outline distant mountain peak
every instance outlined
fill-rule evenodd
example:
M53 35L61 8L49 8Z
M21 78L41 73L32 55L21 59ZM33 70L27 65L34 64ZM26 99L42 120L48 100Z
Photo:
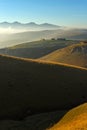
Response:
M28 22L30 23L25 23L25 25L33 26L37 26L39 25L34 22Z
M2 22L0 23L10 23L6 21Z
M59 26L54 24L49 23L43 23L40 25L50 25Z
M5 22L1 22L0 24L11 24L9 22L3 21Z
M43 25L46 26L47 25L54 26L58 26L58 25L47 23L38 24L34 22L24 23L20 23L22 22L15 21L11 23L6 21L0 23L1 24L23 24L36 25L41 25L39 26Z
M15 21L11 24L22 24L20 22L16 21Z
M55 24L45 23L40 24L43 25L53 25Z
M31 22L28 24L37 24L35 22Z

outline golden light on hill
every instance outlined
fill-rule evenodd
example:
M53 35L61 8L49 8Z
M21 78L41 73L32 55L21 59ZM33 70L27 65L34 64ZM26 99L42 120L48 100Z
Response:
M68 112L59 122L60 123L58 123L48 130L87 130L87 103L86 103L73 109Z
M42 58L39 59L49 61L59 62L65 64L73 65L83 67L85 67L86 69L87 65L87 46L86 42L80 42L82 43L74 44L69 46L55 51L47 55L42 57Z

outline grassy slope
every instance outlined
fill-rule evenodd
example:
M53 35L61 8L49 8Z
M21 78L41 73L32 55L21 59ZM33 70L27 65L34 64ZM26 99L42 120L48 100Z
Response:
M63 63L75 65L85 67L87 67L87 59L86 61L87 57L87 44L85 43L77 43L79 44L75 44L64 48L59 50L57 50L49 54L48 55L41 58L40 59L49 61L53 61Z
M52 52L58 49L65 47L74 43L77 43L77 41L72 41L68 40L64 41L60 40L42 40L38 41L25 43L11 47L5 49L1 49L0 52L1 53L11 55L20 57L35 58L39 58Z
M86 103L84 104L83 104L69 111L59 122L60 123L58 123L48 130L87 130L87 103Z
M87 82L87 70L83 68L79 68L71 67L64 65L53 63L49 63L39 62L31 60L25 59L21 59L13 57L3 56L1 54L0 59L0 118L4 118L13 117L18 118L22 116L28 111L35 112L39 111L37 112L56 110L62 110L71 108L87 100L87 96L86 91L87 93L87 86L86 88Z

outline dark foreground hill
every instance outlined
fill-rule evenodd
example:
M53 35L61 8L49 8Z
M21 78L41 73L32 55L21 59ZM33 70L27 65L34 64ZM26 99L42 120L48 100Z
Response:
M23 118L28 115L41 112L44 112L56 110L67 110L84 102L87 101L87 70L83 68L79 68L71 66L69 66L61 64L45 62L35 61L27 59L5 56L0 55L0 119L6 119L10 118L19 119Z
M74 65L78 66L87 67L87 43L85 42L80 42L82 43L74 44L72 45L59 50L57 50L49 54L48 55L41 58L42 60L53 61L63 63Z
M32 58L36 59L34 58L39 58L48 54L58 49L63 48L70 45L77 43L79 41L69 40L54 40L56 39L52 40L53 39L49 40L42 39L42 40L31 42L24 43L17 45L15 45L15 46L3 49L0 49L0 53L9 55L21 57L28 58Z

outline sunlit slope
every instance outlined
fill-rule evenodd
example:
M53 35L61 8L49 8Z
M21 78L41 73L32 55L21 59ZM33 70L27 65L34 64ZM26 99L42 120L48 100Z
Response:
M27 115L25 114L30 114L38 112L50 111L55 110L63 110L67 109L72 108L72 107L84 102L87 101L87 70L83 68L77 68L55 63L44 62L31 60L20 58L5 56L0 55L0 60L0 118L21 118L25 116Z
M48 54L56 50L67 46L72 44L77 43L77 41L69 40L54 40L56 39L52 40L45 40L43 39L38 41L32 42L22 43L22 44L7 48L3 49L0 50L0 53L11 55L20 57L35 58L39 58Z
M76 44L74 44L72 45L62 49L54 51L53 53L48 54L48 55L41 58L43 60L52 61L64 63L78 66L87 67L87 43L83 42Z
M79 106L69 111L59 122L60 123L58 123L48 130L87 130L87 103L84 104Z

